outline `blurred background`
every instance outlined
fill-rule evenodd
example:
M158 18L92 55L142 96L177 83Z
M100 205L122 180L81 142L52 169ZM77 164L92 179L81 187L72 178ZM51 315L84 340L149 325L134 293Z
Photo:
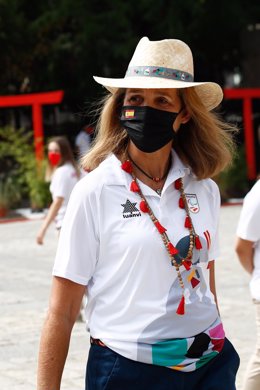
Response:
M253 184L260 171L260 6L259 0L141 0L137 1L107 0L38 0L34 2L27 0L0 0L0 193L0 205L6 203L9 209L28 205L34 209L46 207L50 202L48 188L44 180L45 147L49 137L56 135L66 135L74 148L76 135L86 125L95 123L95 118L91 113L92 105L106 92L93 80L92 75L108 77L123 77L137 42L143 36L148 36L151 41L169 38L182 39L192 48L195 68L195 81L215 81L225 89L225 99L218 111L229 121L237 125L240 129L237 135L238 152L233 166L215 179L219 183L223 201L243 197ZM37 105L37 93L60 91L60 102ZM31 95L26 105L10 98Z

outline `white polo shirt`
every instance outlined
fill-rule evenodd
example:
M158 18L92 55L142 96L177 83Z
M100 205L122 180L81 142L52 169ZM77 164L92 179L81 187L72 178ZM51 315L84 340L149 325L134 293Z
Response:
M237 236L243 239L254 242L254 268L250 283L250 288L251 294L253 298L260 301L260 180L258 180L246 196L244 200L243 206L240 217L237 230Z
M140 200L139 195L130 191L131 176L121 169L121 162L112 154L96 169L81 180L74 188L68 206L59 242L53 273L57 276L66 278L80 284L88 286L88 303L86 311L90 333L92 337L101 339L108 347L131 359L188 371L192 371L204 364L218 353L223 345L224 333L214 300L209 287L209 275L208 262L218 256L217 232L220 204L219 191L216 184L210 179L198 181L173 151L172 159L173 163L164 186L161 196L144 184L139 182L141 189L154 213L160 222L166 229L171 242L178 248L180 253L185 257L189 243L189 231L184 226L186 212L178 207L180 194L173 184L177 178L183 177L184 187L196 232L199 236L203 247L200 251L194 248L192 269L188 272L181 266L182 276L185 286L186 314L182 316L175 313L182 295L175 268L171 266L169 256L158 232L147 213L142 213L139 206Z
M50 186L50 191L52 195L53 200L58 197L63 198L63 202L55 218L56 228L60 228L65 214L70 195L74 187L78 180L78 176L75 167L70 163L66 163L56 169L53 175Z

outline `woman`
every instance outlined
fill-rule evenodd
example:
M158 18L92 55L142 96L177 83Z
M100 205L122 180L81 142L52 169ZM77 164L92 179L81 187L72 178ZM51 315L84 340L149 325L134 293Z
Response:
M231 343L226 339L217 306L214 273L214 259L218 255L217 228L220 200L218 187L209 177L214 176L229 163L231 158L232 140L227 131L230 127L222 122L210 111L220 103L223 97L221 89L216 83L193 83L193 68L191 51L185 43L174 39L152 42L143 37L137 47L125 77L121 79L94 78L111 92L104 101L94 146L83 160L84 168L93 171L78 184L73 192L65 218L53 272L54 276L50 310L43 332L39 358L38 390L58 388L67 352L71 330L86 286L88 290L87 318L91 341L86 377L86 389L126 390L139 389L235 390L235 376L240 360Z
M55 220L56 228L59 232L60 231L70 195L72 190L79 178L79 172L68 140L63 136L52 138L48 144L48 173L51 178L50 191L53 199L45 219L39 231L36 239L38 244L42 245L47 230L52 221Z

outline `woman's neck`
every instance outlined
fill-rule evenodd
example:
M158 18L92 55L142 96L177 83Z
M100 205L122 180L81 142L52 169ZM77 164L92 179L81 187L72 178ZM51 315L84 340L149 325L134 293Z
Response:
M130 142L128 149L129 158L132 160L135 176L143 182L155 190L162 188L166 179L170 164L171 152L171 144L167 144L166 146L155 152L151 153L145 153L136 148L134 144ZM155 179L160 179L158 181Z
M152 153L146 153L139 150L134 144L130 142L129 144L128 151L129 155L133 161L152 177L162 177L167 169L168 167L169 161L171 154L171 149L172 145L168 144L159 150Z

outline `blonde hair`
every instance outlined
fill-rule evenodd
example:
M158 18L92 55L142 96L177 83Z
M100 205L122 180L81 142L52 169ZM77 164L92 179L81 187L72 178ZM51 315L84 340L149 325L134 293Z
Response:
M236 128L219 119L216 113L210 112L204 106L193 87L179 90L179 94L184 106L191 117L188 123L180 127L173 145L174 148L184 163L189 166L198 178L202 179L215 176L222 170L231 163L234 149L234 144L232 134ZM120 159L125 156L129 139L127 133L120 124L119 119L124 97L125 90L119 89L116 93L107 95L101 102L96 111L99 115L99 119L96 128L96 137L92 147L88 153L83 157L81 162L84 169L89 170L95 169L109 154L113 153Z
M85 170L90 171L96 168L109 154L113 153L119 157L123 155L126 151L128 142L128 136L126 132L120 124L119 119L124 97L125 90L120 89L114 94L108 94L102 99L95 110L95 114L99 116L97 124L95 127L95 137L91 147L87 154L81 159L81 165Z
M203 179L215 176L232 163L232 160L235 153L235 144L233 136L237 129L236 127L222 120L217 113L206 109L196 92L195 88L192 87L180 90L180 96L187 111L191 118L186 124L181 126L174 141L174 148L184 163L191 167L198 179Z

